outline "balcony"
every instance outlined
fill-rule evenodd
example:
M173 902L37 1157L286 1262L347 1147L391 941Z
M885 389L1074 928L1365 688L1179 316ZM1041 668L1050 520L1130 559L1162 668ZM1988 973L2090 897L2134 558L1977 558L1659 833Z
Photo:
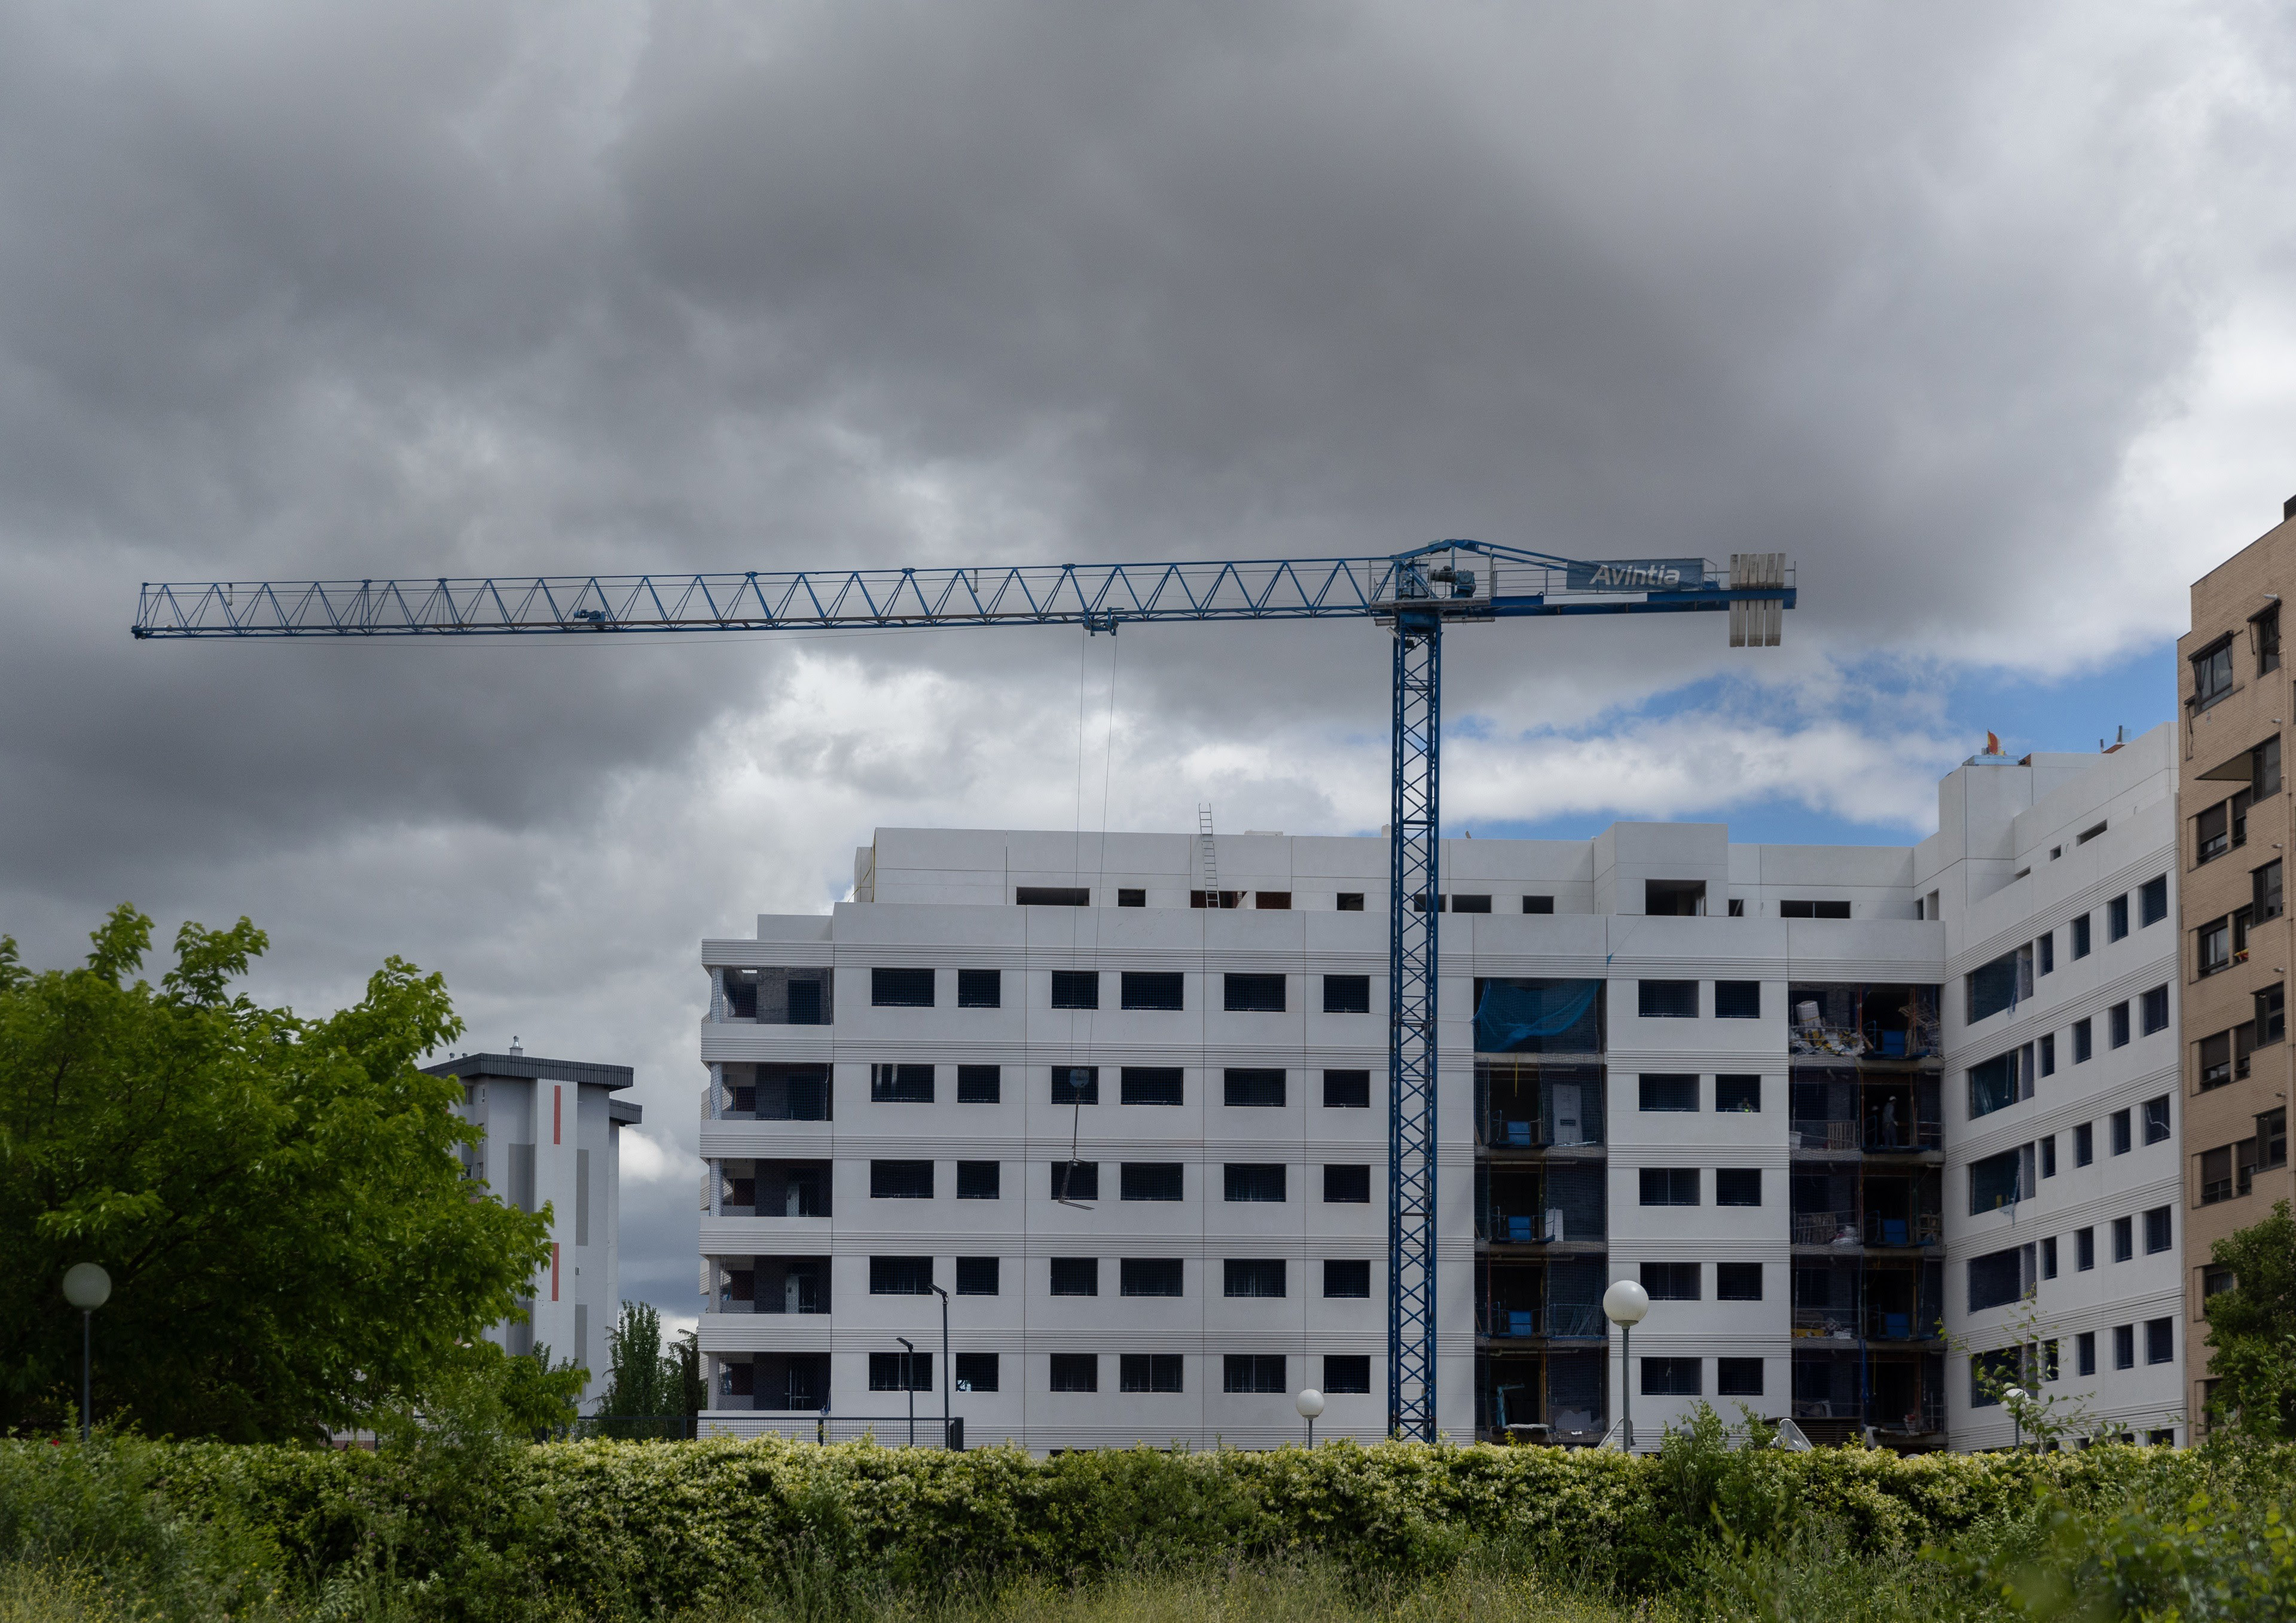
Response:
M1790 1055L1883 1062L1905 1062L1933 1058L1940 1052L1937 987L1926 985L1870 985L1860 983L1792 983L1787 990L1788 1045Z

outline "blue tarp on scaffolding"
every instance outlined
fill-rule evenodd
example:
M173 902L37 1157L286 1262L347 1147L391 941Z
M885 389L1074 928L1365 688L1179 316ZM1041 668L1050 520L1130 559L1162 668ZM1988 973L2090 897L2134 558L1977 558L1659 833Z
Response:
M1591 1050L1596 1045L1591 1016L1602 982L1595 980L1561 980L1512 982L1495 980L1486 982L1475 1015L1475 1051L1498 1053L1561 1050L1564 1045L1545 1040L1570 1034L1583 1023L1587 1029L1584 1040L1570 1046Z

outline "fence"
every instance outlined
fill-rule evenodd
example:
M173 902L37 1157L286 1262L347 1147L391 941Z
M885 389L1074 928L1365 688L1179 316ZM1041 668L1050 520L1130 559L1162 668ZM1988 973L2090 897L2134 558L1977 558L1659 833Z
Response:
M882 1447L965 1449L964 1417L951 1416L946 1439L941 1434L941 1417L936 1414L870 1415L772 1412L718 1411L700 1417L701 1435L739 1437L777 1436L794 1441L824 1444L871 1440Z

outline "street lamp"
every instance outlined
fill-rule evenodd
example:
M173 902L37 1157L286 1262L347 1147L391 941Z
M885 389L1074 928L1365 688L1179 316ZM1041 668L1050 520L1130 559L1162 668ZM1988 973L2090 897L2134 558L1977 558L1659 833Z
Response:
M1314 1446L1313 1428L1315 1419L1324 1412L1325 1401L1323 1394L1314 1388L1300 1389L1295 1399L1295 1406L1298 1412L1307 1422L1308 1445L1311 1449Z
M914 1346L906 1338L895 1337L905 1349L904 1368L904 1385L906 1389L908 1414L908 1446L913 1448L915 1443L914 1426Z
M949 1292L938 1285L931 1285L931 1289L940 1298L943 1356L940 1382L944 1398L944 1417L942 1447L946 1449L950 1447L951 1426L950 1407L954 1381L953 1365L950 1360L948 1323Z
M1634 1445L1631 1414L1632 1371L1630 1353L1632 1326L1645 1318L1651 1301L1644 1288L1633 1280L1620 1279L1609 1285L1601 1301L1606 1318L1620 1326L1623 1333L1622 1354L1622 1389L1625 1450L1632 1452Z
M62 1292L69 1304L83 1312L83 1414L82 1443L89 1441L92 1427L91 1350L93 1312L108 1301L112 1285L106 1270L93 1263L80 1263L67 1270L62 1279Z
M2013 1386L2005 1389L2003 1395L2005 1405L2009 1407L2012 1414L2015 1451L2021 1451L2021 1406L2029 1400L2029 1394L2018 1387Z

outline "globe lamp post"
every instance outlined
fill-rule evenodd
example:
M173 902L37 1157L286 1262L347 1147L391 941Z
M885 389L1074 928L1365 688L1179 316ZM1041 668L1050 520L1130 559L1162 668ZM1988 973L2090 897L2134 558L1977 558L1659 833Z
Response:
M1319 1390L1310 1388L1300 1389L1295 1399L1295 1408L1307 1422L1308 1445L1311 1449L1314 1446L1313 1428L1316 1418L1323 1413L1325 1406L1325 1399Z
M83 1312L83 1408L82 1443L88 1442L92 1430L91 1348L93 1312L108 1301L112 1285L106 1270L93 1263L80 1263L68 1269L63 1276L62 1292L69 1304Z
M1623 1279L1613 1282L1605 1291L1601 1303L1606 1317L1622 1331L1622 1382L1624 1433L1623 1441L1626 1451L1633 1451L1634 1439L1631 1414L1632 1369L1630 1351L1632 1327L1646 1316L1651 1301L1644 1288L1636 1281Z

